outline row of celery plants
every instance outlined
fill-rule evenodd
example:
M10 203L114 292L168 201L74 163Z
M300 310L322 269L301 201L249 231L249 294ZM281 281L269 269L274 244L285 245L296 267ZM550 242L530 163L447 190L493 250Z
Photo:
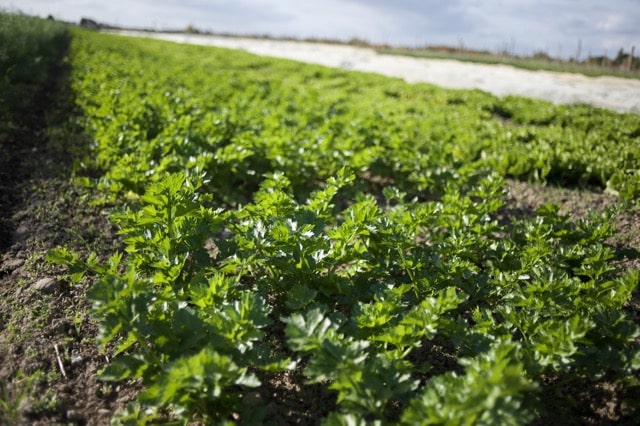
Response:
M516 112L520 105L476 92L451 92L424 85L409 86L397 80L256 57L244 53L76 32L73 46L74 84L87 127L96 139L93 166L105 171L97 182L120 207L111 219L120 227L126 251L100 263L96 255L84 260L62 248L51 253L50 260L67 264L72 280L79 281L88 274L95 277L90 293L104 346L115 347L113 360L102 376L112 380L142 379L146 390L117 418L123 423L174 419L180 421L263 423L279 418L274 392L285 377L302 377L300 393L319 388L328 405L313 415L329 424L395 423L523 424L545 415L550 382L608 381L632 389L640 363L637 327L623 310L640 278L638 271L620 271L613 264L615 253L602 242L613 234L612 211L573 222L549 204L530 219L501 221L504 200L503 165L509 132L516 132L513 141L534 148L539 144L535 131L577 135L585 129L535 122ZM577 117L609 113L566 109ZM494 118L498 109L504 122L507 107L514 109L507 124ZM625 126L634 126L633 116L614 116ZM529 125L530 140L518 140Z
M224 202L245 202L256 189L264 173L285 172L298 192L308 194L315 182L333 175L345 164L370 181L395 181L411 194L439 194L453 178L481 168L490 168L503 176L539 180L564 185L595 185L615 191L627 198L637 198L640 188L640 115L620 114L590 107L555 106L546 102L512 98L500 99L480 91L448 91L424 84L414 85L375 75L349 72L198 46L177 46L158 41L129 39L96 34L86 34L76 39L76 91L97 143L98 165L107 171L105 183L113 193L142 192L147 182L163 174L197 167L210 172L214 191L228 198Z

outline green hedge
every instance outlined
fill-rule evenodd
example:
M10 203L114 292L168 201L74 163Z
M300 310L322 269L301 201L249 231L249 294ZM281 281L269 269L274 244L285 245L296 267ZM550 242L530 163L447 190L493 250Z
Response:
M41 88L53 66L60 60L68 44L68 36L67 27L62 23L19 14L0 12L0 116L3 126L7 124L17 112L27 107L32 102L34 94Z

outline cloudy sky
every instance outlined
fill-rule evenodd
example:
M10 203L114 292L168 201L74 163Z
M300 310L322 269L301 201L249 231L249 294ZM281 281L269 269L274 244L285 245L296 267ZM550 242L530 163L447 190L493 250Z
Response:
M356 37L373 42L397 45L438 45L461 46L496 51L508 49L520 54L530 54L536 51L547 51L551 56L575 57L579 40L581 44L581 56L607 54L613 57L621 47L628 51L633 44L640 50L640 0L276 0L18 0L0 0L0 7L41 16L53 15L57 19L76 21L83 17L122 26L162 29L182 29L189 25L205 30L243 34L266 34L277 36L318 37L345 40Z

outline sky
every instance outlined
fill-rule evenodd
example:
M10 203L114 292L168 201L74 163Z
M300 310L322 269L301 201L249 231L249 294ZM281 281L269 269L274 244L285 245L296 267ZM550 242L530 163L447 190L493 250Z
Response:
M636 55L640 54L640 0L271 0L111 0L107 1L79 0L0 0L0 8L21 11L28 14L77 22L83 17L118 26L163 29L184 29L189 25L201 30L236 34L328 38L346 41L355 38L398 46L442 45L488 50L494 52L507 51L521 55L530 55L538 51L565 58L604 55L615 56L621 47L628 52L633 45L637 46Z

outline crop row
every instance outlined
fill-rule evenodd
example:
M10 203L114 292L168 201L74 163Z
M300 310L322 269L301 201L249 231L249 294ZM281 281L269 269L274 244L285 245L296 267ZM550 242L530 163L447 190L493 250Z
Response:
M609 188L631 198L639 196L640 118L632 114L619 114L585 106L574 108L518 98L500 99L478 91L445 91L429 85L412 85L382 77L273 60L227 51L191 46L172 50L169 58L163 51L166 45L117 38L117 45L125 48L96 47L100 53L79 53L82 64L77 70L77 92L97 139L99 164L106 169L112 190L141 191L150 176L196 167L207 170L223 194L233 187L240 201L250 195L265 173L282 170L296 188L309 190L317 179L325 179L347 164L361 175L398 182L413 194L439 194L447 183L470 170L489 168L502 175L572 185L594 185ZM114 43L103 39L94 43Z
M311 415L330 424L397 423L412 424L524 424L571 403L566 396L552 402L540 395L559 394L566 384L601 381L632 389L640 362L636 326L623 309L640 278L640 272L617 270L614 251L602 243L613 234L612 210L577 222L559 214L557 206L543 206L532 219L505 218L503 176L534 177L558 182L609 185L628 197L637 197L638 118L584 107L562 107L514 98L500 99L478 92L447 91L426 85L410 86L398 80L252 56L245 53L76 31L72 48L73 82L87 131L96 139L92 158L82 164L102 174L93 181L120 210L111 217L121 230L126 250L101 263L96 255L84 260L62 248L51 253L50 260L67 264L73 281L95 276L89 295L101 328L101 343L115 348L114 359L102 377L112 380L142 380L146 388L118 419L123 422L175 419L181 421L264 423L280 418L278 395L292 391L284 385L293 381L304 397L318 392L327 403Z
M65 26L59 23L39 19L27 16L5 13L0 8L0 133L4 132L11 128L12 119L31 103L37 91L41 90L51 70L56 63L63 56L67 38L67 30Z

